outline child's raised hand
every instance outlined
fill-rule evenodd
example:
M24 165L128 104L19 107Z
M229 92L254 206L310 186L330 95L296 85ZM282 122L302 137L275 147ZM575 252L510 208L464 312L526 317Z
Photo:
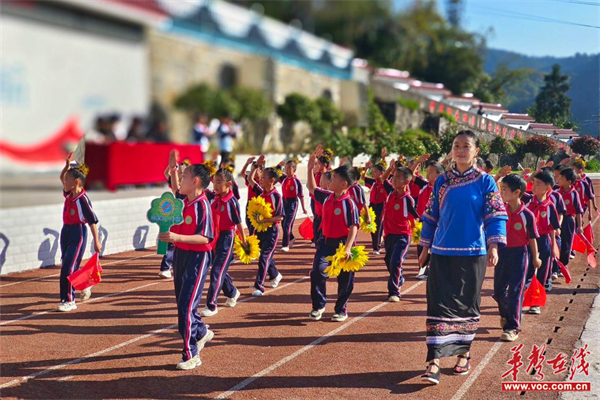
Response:
M366 162L365 166L365 170L367 170L371 168L373 164L371 160L370 160Z
M266 164L266 159L265 155L261 155L258 159L256 163L258 164L256 165L262 166Z
M571 158L566 158L562 160L559 164L560 165L564 165L568 164L571 160Z
M179 152L175 149L172 149L169 156L169 165L172 169L173 168L177 167L178 163L179 156Z
M430 154L425 154L421 156L417 159L417 162L422 163L426 161L430 158Z
M286 162L287 161L283 160L277 164L281 167L285 166Z
M505 166L501 168L497 174L497 176L502 177L506 176L507 175L511 172L512 169L511 166Z
M545 164L546 169L547 168L551 168L554 164L554 161L551 161Z
M530 173L531 171L531 169L529 168L524 169L521 173L521 175L526 175Z
M384 161L387 156L387 150L384 146L384 148L382 148L381 153L381 157Z
M66 158L66 164L67 166L70 165L71 160L73 155L73 152L69 152Z

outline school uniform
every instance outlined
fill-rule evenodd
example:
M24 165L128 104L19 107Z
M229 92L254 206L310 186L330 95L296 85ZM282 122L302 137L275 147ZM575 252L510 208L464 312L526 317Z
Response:
M276 222L264 232L257 232L257 236L260 242L260 253L258 266L258 270L255 282L254 287L264 293L265 289L265 281L268 274L270 280L275 279L279 274L274 261L274 255L280 231L280 222ZM274 187L269 193L265 192L263 188L258 185L254 185L253 190L256 194L264 199L267 204L271 204L273 210L272 217L285 216L282 197Z
M493 297L497 302L501 318L507 319L502 330L515 330L520 331L521 316L526 277L528 272L530 257L529 241L539 237L534 214L523 203L514 213L506 203L506 208L509 218L506 225L507 233L507 246L499 250L499 259L494 271L494 293Z
M552 282L551 278L553 259L552 250L553 244L550 235L552 232L560 228L559 219L559 215L555 205L551 198L547 197L545 201L540 201L535 198L526 206L534 215L539 236L537 242L539 257L542 262L541 267L537 269L536 275L540 283L544 284L547 292L552 289ZM534 274L535 270L531 261L527 273L526 288L529 286Z
M433 192L433 185L427 182L427 185L422 188L419 193L418 200L416 204L417 213L420 219L423 215L432 192ZM424 265L425 269L423 275L427 276L429 271L428 267L430 260L431 256L428 254L427 258ZM419 258L424 249L419 243L417 246L417 257Z
M366 199L364 191L361 185L357 181L352 185L348 188L348 192L351 198L355 203L358 209L359 214L366 205Z
M249 179L247 174L245 177L245 183L248 190L247 191L247 208L253 198L257 197L257 195L250 184ZM255 229L253 225L251 223L247 212L248 208L246 210L245 219L246 225L248 229L249 233L249 235L254 235Z
M559 218L559 225L562 225L562 221L564 220L564 216L566 212L566 206L563 198L561 194L557 190L559 189L550 189L547 195L552 201L556 208ZM558 264L558 259L553 258L552 267L549 275L560 272L560 268ZM562 243L560 235L559 236L558 231L555 237L556 244L559 250Z
M92 204L84 189L76 197L70 192L63 192L65 199L63 210L63 225L60 237L61 254L60 297L61 302L71 302L75 301L75 290L71 283L67 278L71 274L78 270L85 251L87 240L87 229L86 224L94 225L98 223L98 219L92 208Z
M409 192L415 203L415 206L418 206L419 196L421 190L427 186L429 182L419 174L415 174L413 178L409 184Z
M323 216L323 204L319 202L315 202L315 212L313 222L313 242L318 246L322 241L319 240L322 238L322 228L321 228ZM316 188L315 191L316 193L317 191L322 195L330 195L334 192L320 188Z
M161 261L160 268L161 273L165 271L170 271L173 265L174 246L173 243L167 243L167 253L163 257ZM186 199L187 196L180 194L178 190L175 194L175 198L182 200Z
M311 210L314 217L316 214L316 202L315 202L313 194L308 193L311 200L310 203ZM320 185L320 181L323 174L321 173L316 173L314 174L316 185L318 188ZM314 240L312 241L316 243L316 239L312 239Z
M575 183L574 187L579 195L583 212L584 214L587 210L589 202L593 199L594 195L590 185L588 184L587 180L582 179L578 179Z
M356 205L348 192L336 199L334 193L321 190L315 190L314 195L315 202L323 204L323 219L321 225L322 233L313 262L313 268L310 275L311 279L311 297L313 310L320 310L326 307L326 287L327 275L324 271L330 265L326 258L335 254L340 243L346 244L347 238L351 227L359 224L359 213ZM338 298L335 305L335 314L347 315L347 303L354 287L354 272L348 272L342 271L337 278L338 286Z
M217 196L212 200L211 207L212 212L215 223L215 232L218 232L214 252L214 259L211 270L210 279L210 283L207 295L206 304L207 308L213 311L217 308L217 304L218 296L221 290L227 298L234 298L237 292L230 275L228 274L228 270L233 260L233 252L236 235L236 228L237 224L241 224L241 215L239 203L234 194L231 190L229 193L222 197Z
M401 195L397 193L389 183L385 182L385 189L388 194L385 204L383 218L386 254L385 255L385 262L390 275L388 281L388 296L400 296L400 289L404 281L402 266L410 246L412 235L412 221L419 217L415 209L414 202L408 191Z
M565 267L569 264L576 228L576 214L583 214L580 197L577 191L572 186L567 192L561 189L559 193L562 195L565 204L566 212L561 227L561 234L560 261Z
M282 187L282 191L284 214L285 214L282 226L283 233L282 242L282 247L290 247L291 242L295 240L293 233L293 227L297 214L299 202L304 200L303 186L299 179L295 176L283 178L281 182Z
M190 201L187 197L184 202L183 217L184 223L171 227L172 232L182 235L200 235L209 239L210 243L206 244L191 244L175 242L174 261L173 260L175 294L178 312L178 329L183 339L184 344L182 354L184 362L198 354L197 342L207 334L207 328L197 310L201 299L202 292L207 274L213 259L214 237L214 225L210 203L205 192L196 198Z
M366 176L364 179L366 185L370 190L369 201L369 205L373 210L375 214L375 222L377 226L377 230L375 233L371 233L372 245L374 251L379 251L381 247L381 240L383 232L382 219L385 202L387 198L387 193L384 187L384 183L379 179L377 180Z

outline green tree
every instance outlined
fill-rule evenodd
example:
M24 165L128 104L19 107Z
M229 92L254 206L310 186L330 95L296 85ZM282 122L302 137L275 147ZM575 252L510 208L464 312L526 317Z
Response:
M519 86L523 82L528 79L533 71L526 69L516 69L512 70L504 63L500 63L497 68L491 76L487 74L482 73L477 87L474 92L474 96L484 102L491 103L502 103L506 98L508 92L514 92Z
M544 85L537 96L534 104L527 112L540 123L550 123L563 128L572 115L570 111L571 103L571 99L566 95L570 88L569 75L561 75L560 69L560 65L556 64L552 67L552 72L544 77Z
M600 140L587 135L573 140L573 144L571 145L571 149L576 153L580 154L585 157L588 156L593 156L597 155L600 151Z
M277 106L277 114L285 120L291 123L299 121L307 121L311 126L318 125L321 121L321 113L317 104L309 98L299 93L291 93L284 98L284 103Z
M546 136L542 135L535 135L528 138L525 147L525 151L534 155L537 157L535 166L538 164L539 158L543 158L558 152L558 147L555 141Z
M515 149L510 141L505 138L501 136L496 136L490 143L490 154L495 154L500 156L503 155L508 155L515 154Z
M175 107L190 114L195 114L202 112L211 115L213 102L215 95L215 90L207 84L201 83L202 84L197 84L190 87L178 96L176 98L174 102Z
M239 118L251 120L256 120L268 117L272 110L272 104L261 92L255 89L240 86L231 89L230 94L233 100L237 102L239 106Z

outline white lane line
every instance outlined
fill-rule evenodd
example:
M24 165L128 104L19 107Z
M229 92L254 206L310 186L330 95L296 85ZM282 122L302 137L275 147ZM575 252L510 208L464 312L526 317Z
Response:
M249 385L261 377L268 374L316 346L327 339L340 332L357 322L388 304L389 302L385 301L362 314L354 318L335 329L315 340L309 344L277 362L241 382L227 391L222 393L215 398L219 399L227 398ZM418 282L402 293L405 294L410 292L419 286L425 283L425 281Z
M2 389L13 386L26 381L30 379L45 375L51 372L65 367L71 365L83 362L98 356L121 348L139 341L156 335L168 330L176 328L178 324L174 324L165 327L137 337L111 347L83 357L66 362L32 374L27 376L15 379L0 385L0 389ZM308 279L310 278L307 276L284 285L282 285L267 291L266 295L285 288ZM248 297L237 302L240 303L259 298L260 297ZM152 285L170 281L162 281L151 284Z
M60 276L60 273L56 273L58 274L54 274L36 278L33 278L21 281L9 283L1 285L0 284L0 288L2 288L25 283L33 281L43 280L44 279L53 277ZM157 254L148 254L143 256L111 262L104 264L103 262L102 265L105 266L112 265L128 261L131 261L151 256Z
M72 375L70 376L64 377L58 380L60 382L66 381L71 379L75 377Z
M483 359L470 375L468 378L461 386L451 399L452 400L460 400L464 396L480 375L501 347L503 343L499 339L491 348L488 352Z
M167 330L175 328L178 324L174 324L164 328L136 337L127 341L111 347L88 355L83 357L66 362L32 374L24 377L18 378L0 385L0 389L2 389L16 385L20 383L28 381L30 379L45 375L53 371L64 368L64 367L82 362L87 360L121 348L144 339L157 335Z

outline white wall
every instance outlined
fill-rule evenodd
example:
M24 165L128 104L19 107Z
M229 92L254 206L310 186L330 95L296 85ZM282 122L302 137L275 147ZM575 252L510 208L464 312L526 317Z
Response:
M146 43L77 31L56 25L43 23L22 17L0 14L2 56L0 63L1 94L0 99L2 114L0 125L3 140L21 144L35 143L51 135L62 126L69 117L79 116L83 130L89 128L98 112L120 112L126 115L147 112L149 87ZM3 159L3 168L17 168L7 159Z

